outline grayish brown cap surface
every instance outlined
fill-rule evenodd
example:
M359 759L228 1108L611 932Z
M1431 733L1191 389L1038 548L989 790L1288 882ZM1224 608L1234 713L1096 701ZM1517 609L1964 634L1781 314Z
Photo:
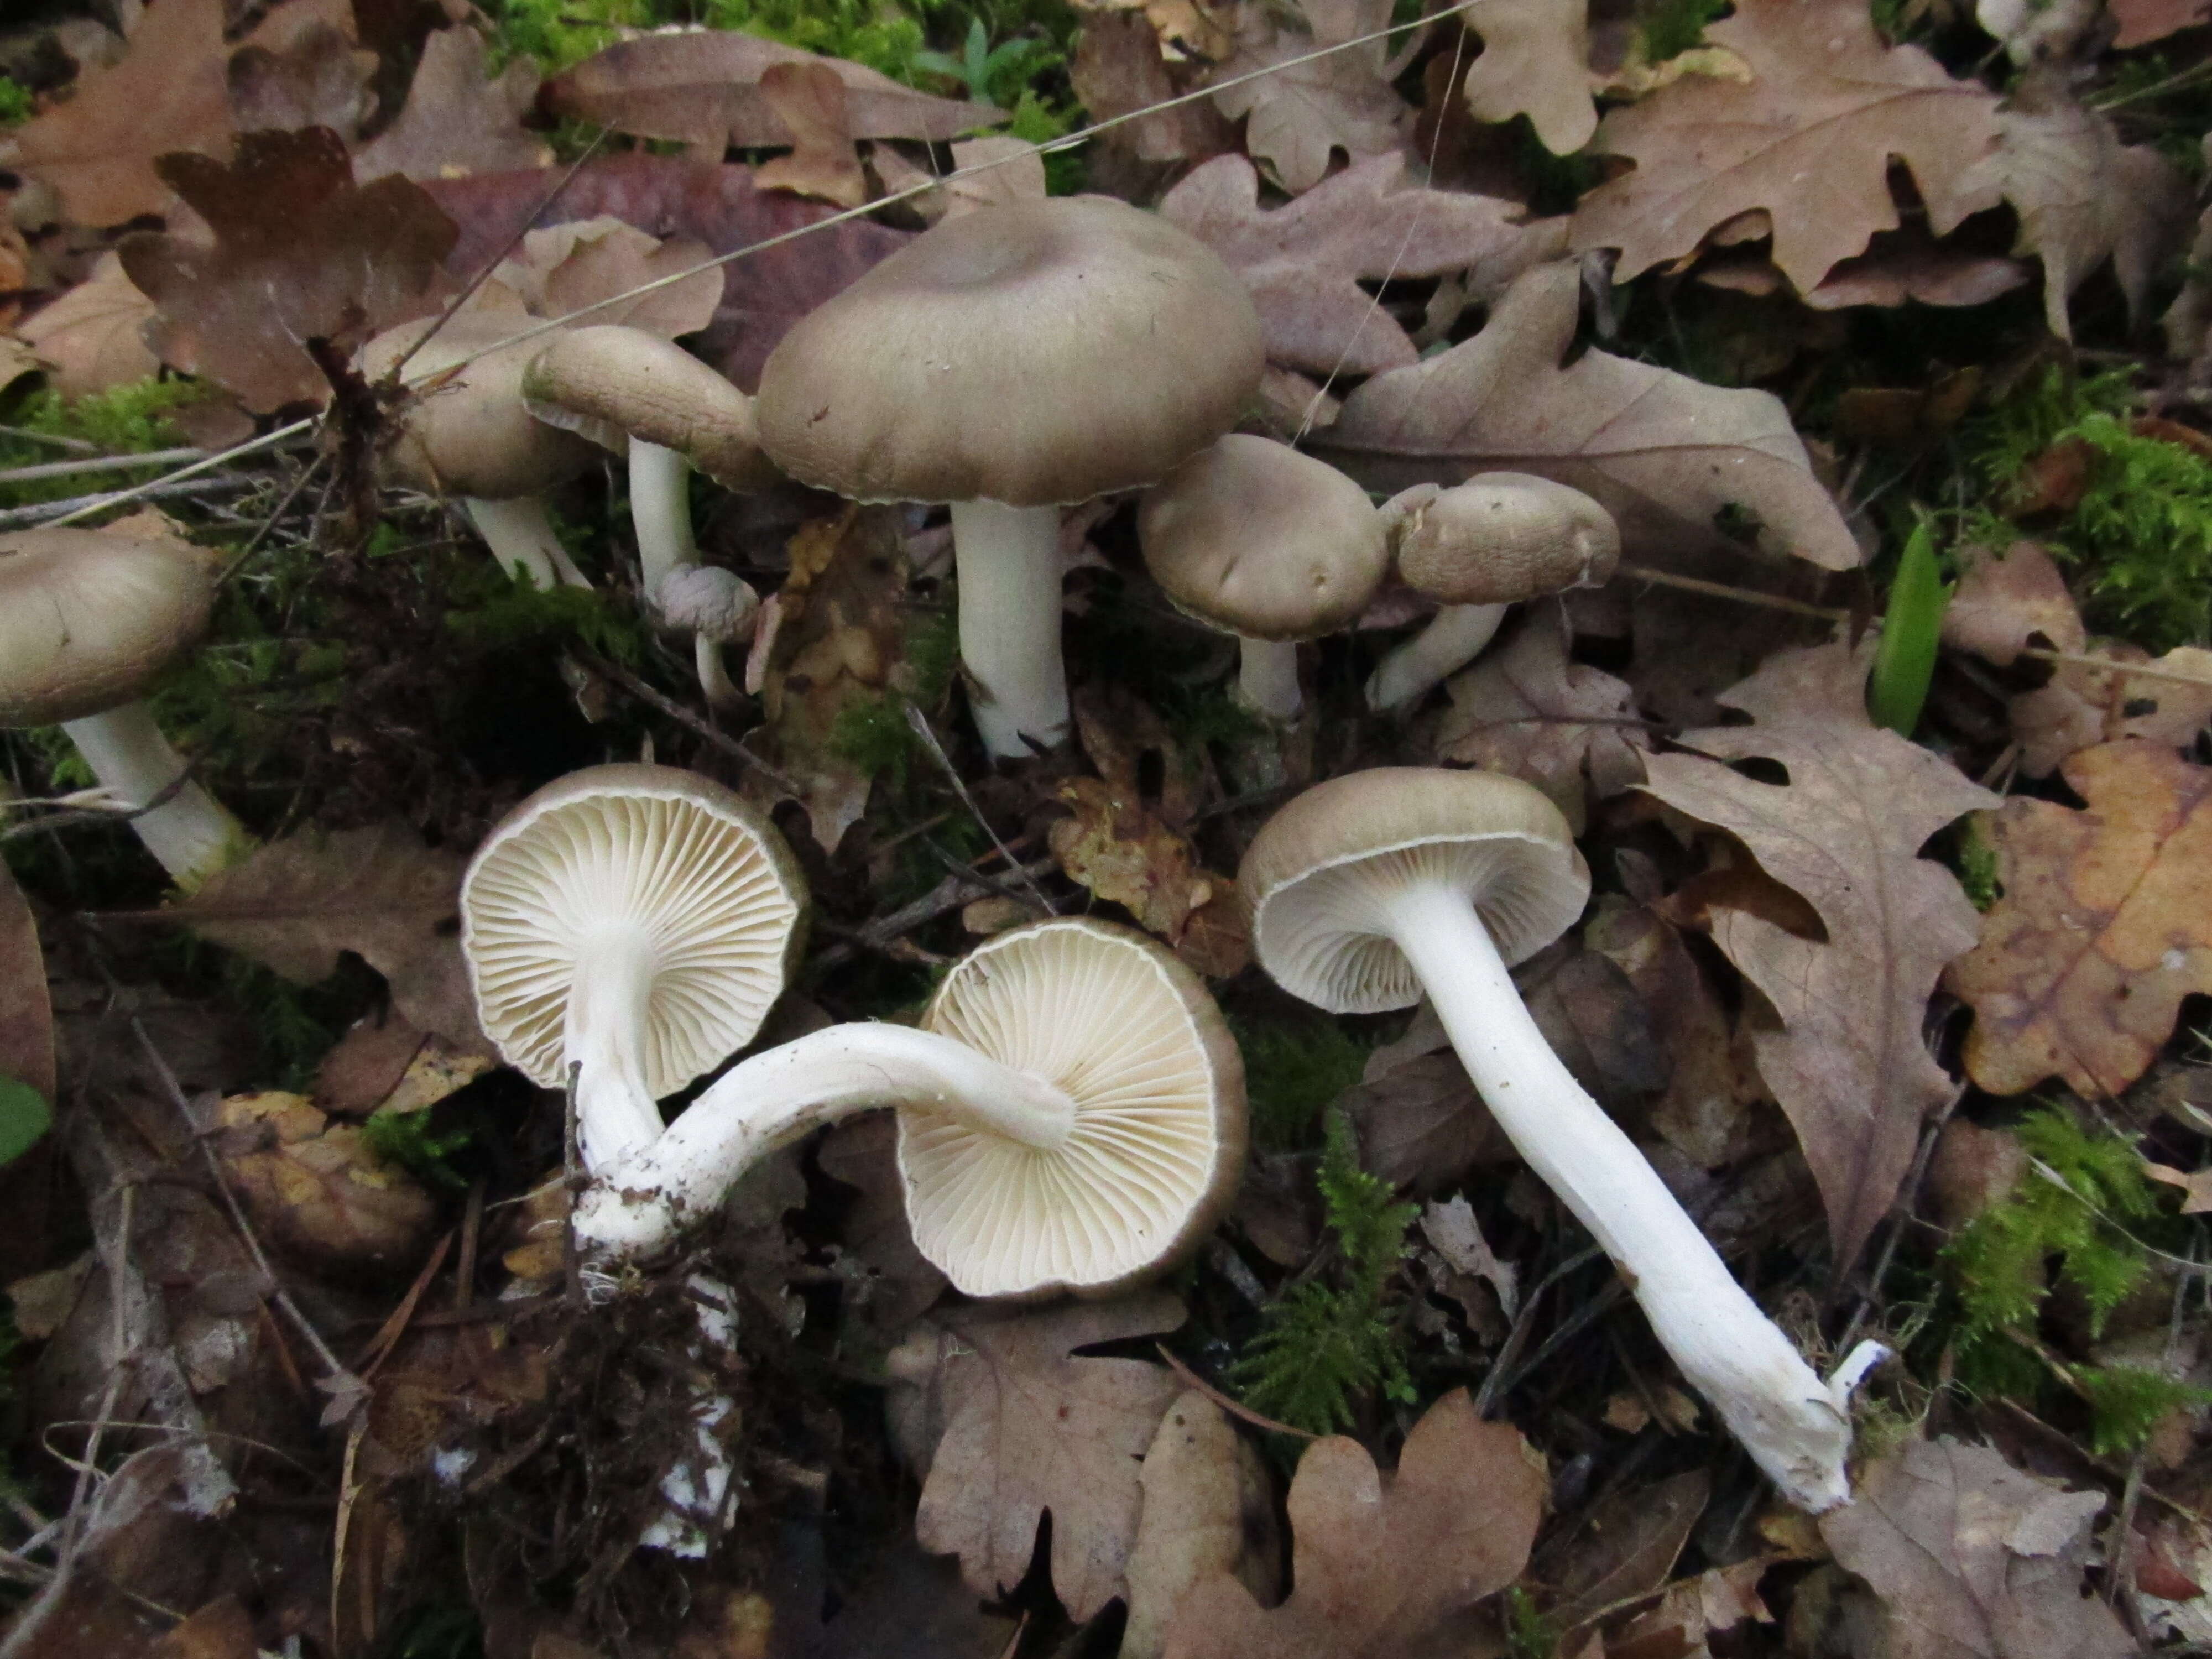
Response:
M1231 433L1184 463L1143 496L1138 531L1147 568L1176 606L1212 624L1249 638L1285 642L1315 638L1351 626L1366 608L1388 571L1389 553L1382 518L1361 487L1335 469L1272 439Z
M773 350L763 370L756 411L768 452L791 477L855 500L951 502L986 500L1023 507L1069 502L1152 483L1232 426L1256 388L1265 356L1259 320L1243 284L1209 248L1163 219L1109 198L1081 196L994 206L939 223L799 321Z
M1509 604L1577 586L1598 586L1611 578L1621 552L1619 529L1610 513L1584 492L1534 475L1501 471L1475 475L1460 484L1407 502L1395 538L1399 574L1407 585L1449 604Z
M536 419L580 434L619 454L632 437L677 451L696 469L734 491L766 489L781 477L760 447L751 398L704 363L667 339L637 328L607 325L564 331L538 351L524 374L521 395Z
M764 812L716 782L678 768L616 763L570 773L525 799L494 830L471 862L461 888L462 945L483 1029L509 1063L544 1087L565 1087L565 1027L575 969L618 928L641 927L650 934L653 979L645 1051L647 1086L655 1099L675 1091L749 1042L787 982L802 945L807 890L793 855Z
M1334 1013L1370 1013L1411 1006L1423 995L1420 981L1385 929L1385 908L1414 882L1441 883L1469 896L1507 963L1519 963L1559 936L1579 917L1589 896L1589 877L1565 819L1548 798L1518 779L1492 773L1420 768L1380 768L1340 776L1309 788L1279 811L1255 837L1239 868L1238 883L1251 907L1254 949L1267 973L1292 994Z
M1243 1174L1246 1146L1246 1094L1242 1056L1211 996L1195 974L1154 941L1127 929L1085 918L1062 918L1012 930L986 941L951 970L929 1008L924 1026L1064 1091L1075 1103L1074 1127L1066 1144L1048 1152L970 1128L921 1107L899 1112L899 1158L917 1246L969 1296L1103 1294L1154 1274L1204 1238L1227 1208Z
M0 726L23 726L56 723L99 714L134 700L152 678L202 636L209 622L220 556L176 535L155 514L145 514L100 532L58 528L0 533Z
M544 343L535 339L488 352L443 384L417 392L404 410L399 431L383 454L384 465L399 479L417 489L496 501L536 495L594 465L598 451L586 439L534 419L524 404L521 391L523 374ZM533 322L508 313L492 318L463 313L451 320L407 362L403 374L411 381L434 374L509 337ZM362 348L362 370L373 381L381 379L433 325L426 319L387 331Z

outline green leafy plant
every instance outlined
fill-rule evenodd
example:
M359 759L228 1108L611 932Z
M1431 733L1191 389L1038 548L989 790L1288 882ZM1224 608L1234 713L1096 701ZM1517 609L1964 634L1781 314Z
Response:
M0 1075L0 1167L3 1167L27 1152L46 1133L52 1122L51 1107L38 1090L16 1079Z
M1333 1021L1320 1019L1279 1023L1231 1018L1231 1029L1244 1060L1250 1122L1254 1141L1263 1152L1289 1152L1309 1146L1326 1108L1361 1079L1370 1049Z
M379 1159L401 1167L428 1186L458 1191L465 1189L468 1182L453 1168L451 1158L471 1145L473 1135L464 1127L441 1134L433 1128L434 1112L427 1110L407 1112L377 1109L363 1123L363 1137L369 1149Z
M1923 519L1909 537L1891 587L1868 688L1869 711L1875 722L1909 738L1916 727L1929 690L1937 656L1942 618L1955 585L1942 581L1929 525Z
M33 112L33 100L30 92L9 76L0 76L0 124L11 125L28 119Z
M1330 1112L1317 1178L1336 1261L1323 1273L1294 1285L1266 1310L1261 1328L1231 1369L1231 1376L1250 1407L1294 1427L1321 1434L1352 1425L1357 1400L1378 1390L1389 1399L1409 1404L1415 1397L1407 1364L1406 1340L1386 1297L1389 1284L1407 1251L1406 1233L1419 1211L1410 1203L1394 1202L1389 1183L1359 1169L1350 1121L1343 1113Z

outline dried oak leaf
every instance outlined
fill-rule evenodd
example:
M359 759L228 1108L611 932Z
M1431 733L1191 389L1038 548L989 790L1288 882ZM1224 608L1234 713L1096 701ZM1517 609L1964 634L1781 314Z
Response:
M0 866L0 1076L28 1085L51 1103L56 1097L56 1057L53 1012L35 917L10 872Z
M1579 836L1586 821L1589 799L1615 795L1643 781L1638 753L1648 747L1629 685L1599 669L1568 660L1566 629L1556 607L1533 607L1504 643L1445 683L1450 703L1437 726L1435 759L1513 775L1535 786L1560 807Z
M2021 222L2014 252L2038 256L2043 266L2046 325L2056 337L2071 339L2067 300L2096 267L2110 258L2132 318L2139 313L2154 276L2174 251L2189 222L2190 191L2179 171L2151 145L2124 146L2108 118L2079 104L2039 75L1997 116L1997 148L1959 177L1961 192L1996 190L2014 206Z
M439 1210L431 1195L404 1170L380 1159L357 1126L333 1123L303 1097L279 1091L230 1096L218 1107L213 1146L260 1234L286 1253L325 1267L389 1269L413 1266L428 1239Z
M836 69L827 63L786 63L769 65L759 77L759 93L793 140L789 154L767 161L756 169L755 179L760 188L784 190L823 199L843 208L855 208L868 199L869 189L854 144L849 93Z
M1269 163L1284 189L1297 195L1321 183L1339 149L1352 161L1389 152L1396 147L1398 125L1407 106L1389 85L1384 41L1344 48L1344 43L1382 29L1391 20L1391 0L1300 0L1295 8L1309 27L1284 29L1269 7L1245 6L1239 13L1237 51L1219 70L1221 79L1257 76L1213 93L1213 102L1228 118L1245 119L1244 148L1252 156Z
M159 370L160 360L143 341L143 325L155 316L155 304L131 283L117 252L102 252L90 276L18 325L15 331L51 368L52 386L70 400L147 378Z
M2188 681L2114 674L2081 662L2060 663L2045 686L2013 696L2008 708L2013 735L2021 746L2020 769L2029 777L2045 777L2069 756L2100 744L2133 738L2172 748L2189 748L2212 717L2212 650L2182 645L2155 659L2154 666L2188 677ZM2148 653L2129 644L2102 644L2088 655L2121 664L2154 664Z
M703 160L719 161L726 149L789 146L795 137L760 85L764 72L779 64L823 65L834 72L844 85L850 134L855 138L902 138L941 142L1007 119L1007 112L988 104L933 97L855 63L819 55L752 34L728 30L678 29L653 33L611 46L548 82L543 100L554 113L584 119L634 137L685 143Z
M191 897L161 911L138 915L184 923L204 938L249 957L297 984L316 984L337 970L342 951L354 951L386 980L395 1008L412 1024L471 1050L483 1048L458 944L458 896L464 860L452 852L426 848L411 829L394 823L321 835L301 835L267 844L203 884Z
M234 131L226 75L233 47L224 40L225 0L164 0L147 9L120 64L82 76L75 95L18 129L10 166L48 182L60 192L67 218L78 224L101 228L164 210L172 200L171 189L155 173L155 158L172 151L220 151ZM353 23L349 0L293 0L279 7L240 43L241 48L285 48L301 31L318 25L349 32Z
M1359 283L1393 276L1426 277L1483 267L1486 287L1499 288L1528 264L1559 255L1558 221L1523 227L1519 205L1485 197L1425 189L1412 183L1404 157L1392 154L1360 160L1285 206L1267 211L1259 207L1259 172L1243 156L1220 155L1193 171L1159 203L1161 215L1212 246L1246 283L1261 317L1271 362L1325 374L1368 374L1417 363L1419 354L1409 336Z
M2039 641L2047 648L2079 653L2087 641L2085 627L2057 564L2040 544L2022 539L2002 550L1972 548L1965 551L1966 568L1942 617L1942 637L1944 645L1972 652L2000 666L2011 666L2023 650Z
M537 100L539 72L526 55L514 58L495 79L488 73L486 44L472 29L459 26L430 33L399 114L390 125L355 155L355 176L366 182L396 173L422 181L545 166L551 160L549 146L520 125Z
M2212 21L2212 0L2108 0L2108 9L2119 30L2112 45L2118 49L2129 49L2154 42L2184 29Z
M2084 750L2066 760L2063 775L2088 805L2081 811L2051 802L2013 798L1986 822L1998 856L2002 896L1984 920L1981 944L1952 966L1948 986L1977 1011L1965 1053L1968 1073L1978 1086L1996 1093L2017 1093L2054 1074L2085 1096L2116 1095L2141 1075L2171 1033L2183 997L2212 988L2212 892L2203 874L2212 854L2212 774L2160 745L2131 740Z
M1567 155L1587 145L1599 125L1588 60L1587 0L1476 0L1461 13L1465 27L1481 37L1482 51L1465 72L1465 95L1469 111L1479 120L1498 124L1527 113L1538 138L1555 155Z
M673 339L702 330L712 321L723 292L722 268L697 269L712 257L703 244L686 239L659 240L610 215L528 232L514 254L500 263L465 308L499 304L511 295L530 318L556 319L580 313L579 325L618 325ZM688 270L683 280L639 292Z
M2003 1656L2005 1659L2114 1659L2138 1650L2112 1609L2082 1586L2091 1547L2090 1524L2106 1502L2102 1492L2062 1491L2013 1468L1995 1449L1946 1440L1910 1442L1863 1472L1856 1502L1820 1518L1820 1529L1840 1565L1869 1583L1887 1614L1881 1650L1896 1659L1960 1659L1960 1656Z
M428 192L463 229L447 270L464 280L500 256L516 235L532 224L547 226L606 214L658 237L694 239L719 256L766 242L777 243L726 265L722 298L713 322L696 345L701 355L740 386L752 388L768 354L791 325L909 240L911 234L859 220L786 240L777 240L829 217L834 210L787 194L757 190L750 168L641 155L587 163L566 179L550 170L512 172L434 182Z
M1075 94L1093 123L1134 117L1100 135L1100 143L1142 162L1164 163L1216 155L1231 148L1234 137L1222 115L1206 100L1160 109L1184 91L1164 56L1162 38L1144 10L1132 8L1120 10L1088 10L1068 73Z
M1279 1549L1272 1485L1252 1443L1239 1436L1226 1413L1202 1392L1184 1392L1169 1407L1145 1456L1140 1479L1144 1495L1135 1540L1126 1565L1128 1613L1118 1659L1161 1659L1173 1618L1193 1585L1218 1572L1231 1575L1261 1601L1273 1601L1277 1586Z
M1516 278L1475 337L1420 363L1375 376L1350 395L1335 425L1316 436L1315 450L1370 487L1393 493L1417 482L1456 483L1475 470L1516 470L1547 476L1598 498L1619 521L1628 557L1728 544L1712 526L1728 507L1749 511L1786 550L1829 569L1855 568L1862 554L1835 503L1818 480L1782 402L1765 392L1715 388L1667 370L1592 349L1564 369L1559 365L1577 331L1580 288L1578 265L1566 261L1537 267Z
M1703 1470L1689 1470L1658 1482L1613 1492L1600 1498L1571 1529L1548 1540L1534 1564L1534 1574L1557 1593L1549 1616L1569 1634L1589 1634L1603 1617L1658 1589L1666 1581L1711 1499L1711 1477ZM1580 1652L1579 1644L1563 1641L1559 1652Z
M1082 1357L1074 1349L1170 1331L1186 1316L1181 1302L1166 1293L1149 1292L1113 1302L1078 1304L1041 1314L974 1305L922 1323L894 1361L894 1375L917 1376L945 1425L931 1457L916 1518L916 1539L927 1551L960 1555L966 1583L979 1594L994 1595L1017 1583L1029 1569L1042 1514L1052 1511L1051 1580L1071 1619L1085 1621L1125 1589L1124 1573L1142 1508L1141 1460L1182 1386L1166 1367L1133 1359Z
M1850 1263L1891 1202L1911 1162L1923 1115L1951 1096L1951 1080L1929 1056L1920 1033L1928 1000L1944 966L1974 944L1978 919L1950 872L1917 854L1937 829L1995 799L1936 755L1870 723L1863 704L1868 653L1835 645L1781 653L1720 701L1753 717L1755 725L1692 730L1679 739L1692 753L1648 756L1646 789L1671 806L1738 836L1763 871L1813 906L1826 937L1808 939L1750 910L1715 908L1713 939L1773 1006L1782 1029L1759 1032L1755 1045L1759 1071L1792 1123L1822 1193L1838 1264ZM1771 784L1746 775L1729 763L1755 757L1782 764L1789 781Z
M239 132L326 126L350 144L375 111L376 100L371 84L377 70L377 54L358 50L346 33L318 21L302 27L283 52L252 44L231 54L225 75L234 123Z
M1432 1406L1407 1435L1395 1474L1385 1479L1358 1442L1338 1436L1316 1441L1303 1455L1287 1500L1294 1534L1291 1595L1279 1607L1262 1611L1244 1585L1218 1572L1193 1587L1170 1629L1168 1659L1406 1659L1426 1653L1465 1650L1451 1640L1451 1621L1474 1602L1514 1582L1527 1562L1549 1486L1542 1459L1510 1425L1481 1420L1465 1389L1455 1389Z
M124 269L158 310L147 331L149 342L170 367L218 381L257 412L329 397L329 384L301 342L321 337L348 350L368 335L436 311L444 293L441 262L454 244L457 228L416 185L397 176L356 186L342 143L326 129L242 133L229 166L187 151L161 156L156 170L213 228L216 240L211 249L167 233L134 233L120 245Z
M1599 151L1632 158L1635 168L1585 196L1574 216L1574 246L1620 250L1613 277L1622 283L1657 264L1693 254L1710 233L1747 211L1764 210L1771 219L1774 261L1801 292L1812 291L1832 267L1900 222L1887 178L1893 160L1908 165L1938 235L1996 199L1992 185L1969 182L1970 169L1997 143L1996 99L1976 82L1956 81L1917 46L1884 45L1862 0L1741 0L1731 17L1707 27L1707 40L1735 52L1753 70L1750 82L1687 76L1605 118L1595 140Z

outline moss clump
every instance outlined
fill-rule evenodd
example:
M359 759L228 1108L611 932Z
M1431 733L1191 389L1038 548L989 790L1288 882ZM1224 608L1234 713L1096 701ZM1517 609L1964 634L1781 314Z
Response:
M1324 1110L1361 1079L1370 1049L1333 1021L1320 1018L1295 1023L1262 1023L1231 1018L1231 1029L1244 1060L1252 1137L1262 1152L1290 1152L1310 1146Z

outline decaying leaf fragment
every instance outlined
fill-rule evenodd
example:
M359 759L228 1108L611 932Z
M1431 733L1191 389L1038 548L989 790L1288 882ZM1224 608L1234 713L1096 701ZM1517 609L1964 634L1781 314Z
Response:
M15 328L15 333L34 349L41 362L51 366L52 387L71 399L149 377L158 371L161 361L143 342L143 326L154 314L155 306L130 279L118 254L112 250L101 254L88 277L43 307Z
M1018 1583L1029 1567L1042 1513L1052 1510L1052 1584L1073 1620L1085 1620L1124 1589L1124 1569L1136 1536L1142 1503L1141 1461L1182 1386L1165 1367L1136 1360L1076 1356L1074 1348L1164 1332L1182 1323L1185 1311L1174 1296L1152 1292L1109 1303L1079 1304L1042 1314L977 1305L923 1323L890 1361L896 1393L923 1392L944 1426L930 1460L916 1519L916 1537L925 1550L959 1554L968 1585L985 1595Z
M1567 261L1535 267L1513 281L1478 336L1433 358L1376 376L1351 394L1335 425L1316 436L1315 451L1373 489L1392 493L1419 482L1455 483L1478 470L1517 470L1552 477L1597 498L1620 523L1626 557L1638 558L1687 547L1728 546L1713 527L1717 515L1731 507L1753 514L1778 547L1829 569L1855 568L1862 555L1835 503L1818 480L1782 402L1765 392L1715 388L1656 367L1589 349L1567 368L1559 367L1577 331L1580 288L1579 266Z
M394 173L421 180L544 166L550 159L550 147L520 125L537 99L538 69L526 56L516 55L495 78L488 73L485 41L471 27L456 27L435 31L427 39L404 106L392 124L356 155L355 175L366 183Z
M1239 1436L1225 1413L1202 1393L1189 1389L1170 1404L1146 1455L1141 1477L1144 1498L1136 1538L1127 1565L1129 1612L1118 1659L1160 1659L1174 1615L1194 1584L1217 1573L1231 1574L1261 1601L1273 1600L1278 1577L1278 1545L1272 1488L1264 1466L1250 1442Z
M356 1126L332 1123L302 1096L277 1091L229 1096L217 1110L215 1146L232 1183L263 1237L289 1254L319 1266L388 1269L413 1267L437 1215L435 1201L409 1174L379 1159Z
M1396 144L1396 125L1406 107L1384 75L1387 42L1377 40L1315 57L1310 54L1376 33L1389 23L1390 0L1301 0L1285 9L1303 16L1310 32L1280 27L1270 8L1247 5L1239 11L1239 47L1217 78L1226 81L1275 70L1214 93L1213 102L1231 119L1245 119L1244 148L1253 156L1269 163L1284 188L1296 195L1322 182L1337 149L1352 161L1387 153Z
M1554 154L1566 155L1588 143L1599 125L1589 71L1586 0L1477 0L1462 12L1465 26L1481 37L1482 51L1465 74L1464 91L1469 111L1480 121L1503 122L1526 112L1539 139Z
M1746 212L1765 211L1771 224L1774 261L1800 292L1810 292L1831 269L1901 222L1887 178L1893 160L1908 166L1939 236L1996 199L1993 187L1968 175L1996 143L1996 99L1975 82L1955 80L1917 46L1884 45L1862 0L1741 0L1731 16L1707 27L1706 40L1735 52L1753 71L1749 82L1688 75L1604 118L1595 148L1634 160L1634 170L1586 195L1574 216L1575 246L1620 248L1616 282L1695 252L1711 233Z
M1736 836L1765 872L1810 903L1826 936L1808 939L1759 913L1715 905L1713 939L1773 1006L1782 1028L1756 1036L1759 1068L1795 1128L1825 1200L1837 1261L1850 1262L1892 1201L1911 1162L1923 1115L1950 1096L1951 1081L1929 1056L1920 1032L1928 999L1944 965L1973 945L1978 919L1948 870L1917 854L1929 836L1962 814L1995 800L1940 757L1871 724L1863 708L1867 653L1835 645L1781 653L1720 700L1754 717L1753 726L1713 727L1682 734L1686 753L1647 757L1648 790L1676 809ZM1727 764L1756 757L1785 767L1787 783L1759 782Z
M1278 1608L1262 1611L1245 1586L1218 1572L1194 1587L1170 1628L1167 1659L1385 1659L1426 1650L1449 1618L1514 1581L1526 1563L1548 1487L1541 1459L1510 1425L1481 1421L1465 1390L1455 1390L1434 1404L1408 1434L1394 1476L1382 1477L1358 1443L1339 1436L1316 1441L1303 1455L1287 1502L1294 1535L1292 1595Z
M2184 996L2212 989L2212 890L2203 874L2212 856L2212 771L2189 763L2164 745L2130 740L2086 749L2066 760L2063 775L2088 805L2081 811L2052 802L2013 798L1986 821L1998 855L2002 896L1984 921L1980 945L1954 965L1947 983L1977 1011L1965 1058L1974 1082L1994 1093L2017 1093L2054 1074L2083 1095L2117 1094L2142 1074L2171 1033Z

